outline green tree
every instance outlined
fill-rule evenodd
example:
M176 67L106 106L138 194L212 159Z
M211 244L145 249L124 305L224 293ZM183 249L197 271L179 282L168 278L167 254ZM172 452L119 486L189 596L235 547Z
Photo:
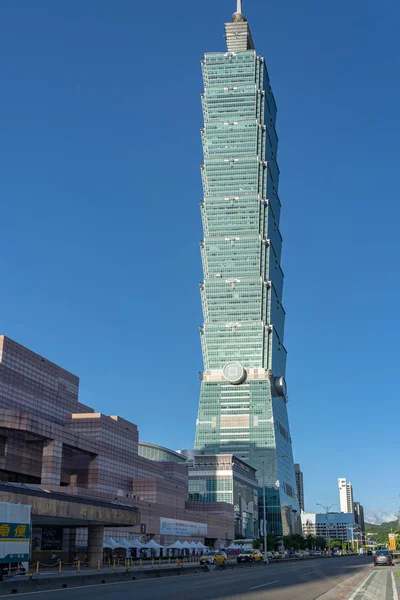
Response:
M322 550L326 548L327 544L327 543L326 539L320 536L317 536L315 539L315 547L320 549Z

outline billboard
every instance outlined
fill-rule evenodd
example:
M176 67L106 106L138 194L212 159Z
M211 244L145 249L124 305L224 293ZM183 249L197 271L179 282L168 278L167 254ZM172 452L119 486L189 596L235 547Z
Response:
M207 537L207 524L202 523L198 523L174 519L160 517L160 534L179 537Z
M389 549L394 551L395 549L396 551L396 535L394 534L389 534Z
M45 551L54 550L61 551L63 543L63 527L42 527L41 548L42 551L47 550Z

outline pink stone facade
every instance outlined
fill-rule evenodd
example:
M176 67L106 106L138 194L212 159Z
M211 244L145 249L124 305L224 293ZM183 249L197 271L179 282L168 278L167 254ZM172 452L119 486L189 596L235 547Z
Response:
M207 524L207 537L214 543L233 538L234 523L233 506L221 503L202 507L188 502L188 475L186 465L174 463L156 463L138 455L138 430L136 425L120 417L103 415L80 403L78 399L79 387L78 377L4 336L0 336L0 480L35 485L80 496L122 502L137 507L141 513L141 526L128 531L138 535L144 530L148 536L165 541L160 533L160 519L164 517ZM126 531L117 535L127 535Z

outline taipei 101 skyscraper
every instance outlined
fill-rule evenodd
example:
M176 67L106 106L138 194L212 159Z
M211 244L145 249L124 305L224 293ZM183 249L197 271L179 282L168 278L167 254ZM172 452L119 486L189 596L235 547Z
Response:
M277 110L264 58L256 53L249 25L242 11L242 1L238 0L238 5L231 22L225 24L227 51L206 53L202 62L204 89L202 96L204 126L201 130L204 158L201 170L204 196L201 205L204 239L200 245L205 280L200 284L204 323L200 329L204 366L196 431L195 449L206 454L232 453L258 470L260 514L266 498L268 532L282 535L298 531L299 511L287 409L287 395L285 379L286 351L284 344L285 311L282 303L283 273L280 265L281 259L282 239L279 226L281 205L278 193L279 171L277 160L278 139L275 127ZM225 487L221 477L221 494Z

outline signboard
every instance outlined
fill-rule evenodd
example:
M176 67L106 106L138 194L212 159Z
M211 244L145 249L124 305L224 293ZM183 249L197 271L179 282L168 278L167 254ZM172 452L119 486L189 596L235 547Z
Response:
M18 523L0 523L0 540L5 541L13 540L18 541L30 541L30 525L25 523L24 524Z
M53 550L61 551L63 542L63 527L47 527L42 529L41 550Z
M396 550L396 536L393 534L389 534L389 549L393 551Z
M29 559L31 528L31 509L30 505L20 504L14 503L0 502L0 563L16 563L20 562L27 563Z
M29 553L14 553L12 554L8 554L1 558L0 557L0 562L1 564L8 563L19 563L28 562L29 560Z
M179 537L207 537L207 524L166 518L160 517L160 534Z

